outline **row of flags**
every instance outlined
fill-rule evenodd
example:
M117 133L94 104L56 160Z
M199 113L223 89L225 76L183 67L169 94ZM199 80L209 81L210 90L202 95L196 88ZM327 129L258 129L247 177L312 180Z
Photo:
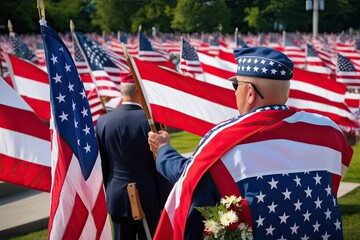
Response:
M232 84L226 79L234 75L237 65L232 53L235 47L254 46L254 37L216 38L209 36L200 40L187 35L175 41L169 38L151 39L141 32L135 38L129 35L120 42L120 38L102 37L92 34L71 33L72 40L67 36L60 36L42 21L41 26L42 40L43 51L36 51L31 59L16 52L24 48L32 49L15 36L10 36L9 41L1 35L1 58L5 77L0 79L0 139L7 144L0 147L0 180L10 182L45 191L51 191L51 208L49 226L49 239L65 239L69 237L92 239L107 239L111 237L104 195L98 150L94 132L97 118L108 111L121 106L120 82L122 77L131 71L123 52L127 51L132 57L130 61L139 80L154 121L202 136L213 126L238 114ZM360 89L360 79L357 67L357 56L351 41L344 43L335 43L335 48L307 43L311 48L304 48L301 41L288 34L281 35L262 35L264 43L286 53L296 63L287 106L328 116L346 132L352 134L359 130L358 112L360 101L360 94L349 90Z

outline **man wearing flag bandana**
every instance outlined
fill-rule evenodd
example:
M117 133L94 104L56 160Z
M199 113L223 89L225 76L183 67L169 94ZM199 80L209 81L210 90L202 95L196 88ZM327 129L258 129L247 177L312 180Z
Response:
M170 144L170 139L166 130L155 133L149 132L148 139L152 151L157 154L156 165L159 172L175 185L168 199L161 217L154 239L202 239L204 230L204 219L196 207L213 206L218 205L222 197L233 195L243 197L241 221L253 229L253 239L343 239L343 233L340 211L337 202L337 193L340 182L350 163L353 153L340 128L328 118L320 115L291 109L285 105L289 94L290 80L293 76L293 62L284 54L274 49L263 47L234 49L234 55L238 64L236 76L229 79L234 86L237 105L240 115L217 125L206 134L193 154L190 158L182 157Z

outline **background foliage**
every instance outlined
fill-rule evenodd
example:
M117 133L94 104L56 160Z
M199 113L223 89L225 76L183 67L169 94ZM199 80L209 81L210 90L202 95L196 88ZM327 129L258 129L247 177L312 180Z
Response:
M276 32L285 30L289 32L299 31L312 32L312 11L305 11L305 0L44 0L46 8L46 19L49 25L60 32L69 31L69 23L71 18L74 22L77 30L84 32L115 32L120 31L124 32L135 33L141 24L144 31L151 32L152 26L161 32L211 32L220 31L224 33L233 33L236 26L243 33ZM358 21L360 5L360 0L325 0L325 11L319 11L319 32L342 32L351 29L360 29L360 21ZM36 5L36 0L0 0L0 33L8 33L7 22L9 18L12 22L16 33L39 32L38 17Z

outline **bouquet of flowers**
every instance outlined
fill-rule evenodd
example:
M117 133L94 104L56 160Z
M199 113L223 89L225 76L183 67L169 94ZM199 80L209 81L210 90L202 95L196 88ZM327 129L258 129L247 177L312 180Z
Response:
M245 240L249 239L253 239L252 229L246 224L241 222L239 216L241 209L241 204L242 198L232 195L230 196L225 196L225 198L221 198L220 204L215 206L211 206L199 207L196 208L202 215L206 220L204 222L205 226L204 231L204 240L213 240L217 239L222 240L237 240L241 239Z

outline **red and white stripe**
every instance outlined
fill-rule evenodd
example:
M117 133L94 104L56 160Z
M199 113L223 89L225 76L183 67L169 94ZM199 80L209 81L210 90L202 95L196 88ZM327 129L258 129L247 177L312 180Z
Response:
M51 184L51 167L50 133L48 126L41 121L35 114L29 105L0 77L0 167L0 180L20 185L31 188L49 192Z

